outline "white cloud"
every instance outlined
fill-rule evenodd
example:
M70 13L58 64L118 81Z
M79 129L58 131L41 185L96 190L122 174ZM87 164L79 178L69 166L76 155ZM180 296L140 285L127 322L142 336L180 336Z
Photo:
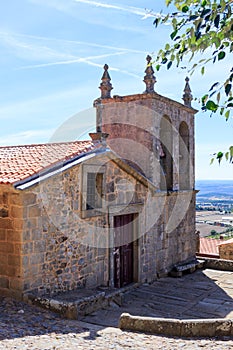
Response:
M28 60L35 60L68 59L77 58L70 53L55 49L46 45L42 43L36 43L31 40L25 37L23 39L22 35L21 38L13 33L5 32L0 32L1 45L3 45L9 48L14 50L14 54L18 57Z
M0 38L2 38L5 44L10 47L15 49L15 55L18 57L26 57L26 61L43 61L40 63L20 66L15 70L29 69L44 68L52 66L76 64L81 63L102 68L104 62L98 63L98 60L102 60L104 58L129 54L141 53L146 54L142 51L132 50L125 48L121 48L91 43L62 40L50 38L16 34L12 33L0 32ZM84 49L88 53L93 51L88 49L89 46L103 49L106 53L95 55L88 55L85 57L81 57L77 56L77 53L81 53ZM119 72L123 74L139 78L137 74L120 68L111 66L111 70ZM65 54L64 43L69 45L67 49L70 52ZM71 54L72 50L75 54Z
M149 16L154 16L147 10L142 8L138 8L130 6L126 6L115 4L111 4L98 1L86 0L73 0L77 3L82 3L87 5L94 6L107 9L119 11L122 11L126 13L129 13L141 16L144 18L151 17Z
M142 17L142 19L145 19L149 17L154 17L155 13L150 10L145 8L141 8L132 6L127 6L120 4L115 3L115 4L103 2L102 1L84 0L29 0L29 2L42 5L46 5L55 8L59 11L69 12L73 10L74 10L74 4L80 3L85 5L97 7L109 10L119 11L136 15ZM156 13L158 16L159 14Z
M103 16L103 11L111 11L111 14L114 15L118 13L135 16L139 16L143 19L147 19L149 17L154 17L155 15L152 11L147 9L124 5L115 3L116 4L111 4L100 1L82 0L27 0L32 3L49 7L55 9L60 12L62 12L72 17L77 18L84 22L96 25L100 25L109 28L122 31L128 30L126 31L141 33L145 33L145 30L139 25L131 25L127 22L133 18L128 17L127 21L121 21L120 23L116 20L106 20L105 16ZM90 7L95 8L97 11L90 11Z
M52 66L57 65L64 65L78 63L85 63L91 65L97 66L98 67L102 67L102 65L91 62L91 60L100 59L118 55L122 55L126 53L124 52L115 52L117 53L112 53L95 56L85 57L75 59L71 60L60 61L42 64L26 66L21 67L20 69L37 68Z
M103 49L108 49L118 51L123 51L127 53L145 53L144 51L135 49L131 49L124 47L119 47L108 45L95 43L86 41L74 40L69 40L50 37L47 37L32 35L16 33L12 33L0 31L0 36L1 40L9 44L9 46L18 46L27 47L27 44L22 40L27 40L32 39L35 45L38 41L42 43L37 45L40 49L46 47L50 42L50 45L61 45L63 49L68 45L68 48L74 49L78 47L91 47ZM13 44L15 40L15 45Z
M49 130L28 130L21 132L16 133L14 134L10 134L3 136L1 136L0 143L1 146L21 145L26 144L39 143L48 142L55 130L51 129L47 129Z

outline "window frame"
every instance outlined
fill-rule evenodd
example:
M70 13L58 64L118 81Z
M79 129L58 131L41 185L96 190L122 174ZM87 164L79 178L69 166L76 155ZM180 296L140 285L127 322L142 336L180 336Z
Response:
M106 205L105 199L106 189L106 166L95 164L84 164L82 167L82 184L81 189L82 187L81 194L81 212L82 218L90 217L95 216L101 216L105 215L106 211L105 209ZM93 208L87 208L88 184L88 174L91 174L89 173L101 174L102 176L102 197L101 195L102 200L101 203L102 205L92 209Z

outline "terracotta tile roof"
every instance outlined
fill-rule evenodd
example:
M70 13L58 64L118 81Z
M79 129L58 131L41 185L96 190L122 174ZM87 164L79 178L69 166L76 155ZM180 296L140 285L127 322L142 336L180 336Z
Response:
M205 254L208 255L219 255L219 251L218 246L221 242L222 244L222 240L218 239L215 239L202 237L200 239L200 249L199 253L203 255Z
M55 164L72 158L94 149L96 145L91 141L76 141L72 142L54 143L17 146L12 146L0 147L0 184L12 184L16 182L27 178Z

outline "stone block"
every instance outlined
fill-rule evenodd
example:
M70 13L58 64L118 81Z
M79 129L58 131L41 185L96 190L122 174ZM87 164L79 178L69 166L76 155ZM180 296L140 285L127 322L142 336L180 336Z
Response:
M25 242L27 243L23 243L22 246L22 253L25 254L29 254L33 252L33 242Z
M7 207L1 207L0 210L0 217L3 218L4 218L9 216L9 212Z
M30 265L32 265L43 264L44 262L44 253L37 253L39 254L34 254L30 255Z
M223 319L207 319L203 320L188 320L182 321L181 334L182 337L206 337L225 336L229 336L231 332L232 322L231 320Z
M9 254L8 257L8 265L13 266L20 266L21 264L21 257L19 255L15 255Z
M37 205L29 207L28 212L29 217L32 218L41 216L42 212L41 213L41 208Z
M19 206L12 206L10 212L11 216L14 218L22 218L23 214L23 208Z
M23 229L24 221L21 219L16 219L16 217L13 223L13 225L14 229L18 230L22 230Z
M14 246L14 253L17 254L21 254L22 250L22 243L15 243Z
M17 193L11 193L9 197L9 203L13 205L21 205L22 201L21 200L21 196Z
M6 264L7 255L6 255L2 253L0 255L0 265L2 265Z
M6 268L5 266L6 272L5 274L10 277L15 277L20 276L20 267L18 266L9 266L9 264Z
M1 229L12 229L13 227L13 220L8 218L0 218L0 225Z
M9 279L6 277L0 277L0 288L4 288L8 289L9 287Z
M5 241L6 239L6 234L7 230L5 229L0 228L0 241Z
M31 205L36 203L36 198L37 198L36 194L28 192L29 193L25 193L23 196L23 204L26 206Z
M6 263L6 258L4 255L4 258L0 265L0 275L6 275L6 266L5 261Z
M5 253L14 253L14 244L6 242L1 242L0 247L0 252Z
M33 249L34 253L39 253L43 252L41 253L45 252L46 248L46 245L44 241L35 241L34 243L34 247Z
M22 280L19 278L13 278L11 279L10 280L10 289L16 290L20 290L18 291L22 290Z
M156 334L162 334L172 336L180 336L181 332L181 321L172 319L164 319L148 317L131 316L130 314L124 313L120 316L119 324L119 328L123 330L137 331L142 332Z
M7 230L7 241L10 242L21 242L22 238L22 232L19 230Z

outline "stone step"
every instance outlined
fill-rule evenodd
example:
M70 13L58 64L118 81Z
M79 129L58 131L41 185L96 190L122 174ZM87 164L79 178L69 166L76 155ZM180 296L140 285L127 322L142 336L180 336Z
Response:
M175 265L171 271L170 271L169 275L173 277L181 277L185 274L188 273L192 273L197 269L203 268L204 264L204 261L200 260L196 260L189 262Z

